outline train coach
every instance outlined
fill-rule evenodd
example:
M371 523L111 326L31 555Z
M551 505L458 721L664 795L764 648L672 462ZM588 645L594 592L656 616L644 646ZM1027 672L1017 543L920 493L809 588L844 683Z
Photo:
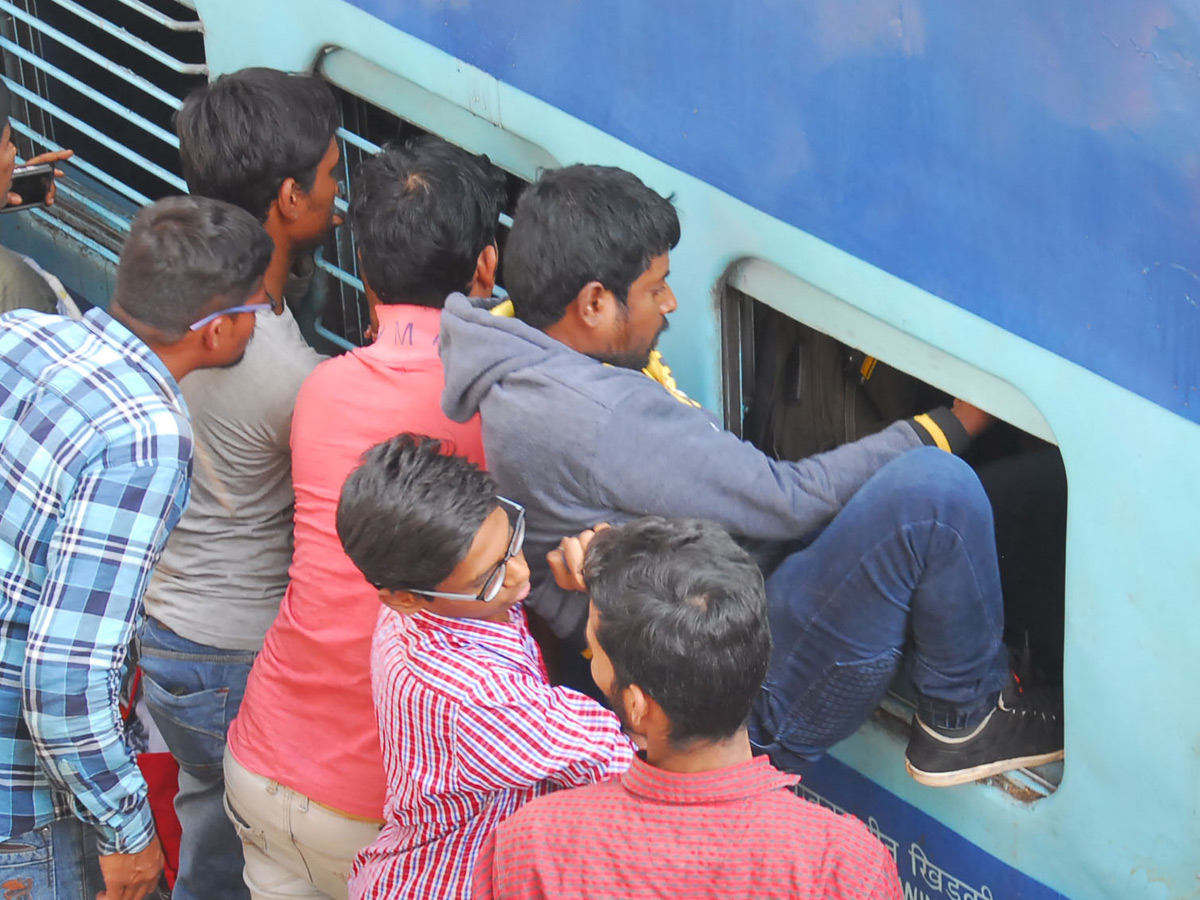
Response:
M919 786L903 770L905 721L913 714L901 684L869 722L804 775L801 792L811 800L861 817L896 856L907 900L1039 898L1180 900L1200 896L1200 719L1188 698L1200 679L1200 551L1200 197L1200 12L1185 0L1075 0L982 4L935 0L609 0L0 0L0 50L19 111L12 123L22 156L69 145L77 150L54 207L2 218L0 242L34 256L87 302L105 303L122 237L139 206L184 189L170 119L185 92L204 79L253 64L320 73L342 104L345 170L387 141L426 131L488 156L508 173L510 206L541 169L580 161L625 167L676 202L684 229L670 268L680 307L661 346L683 388L768 452L798 454L869 431L894 405L931 392L963 398L1001 419L998 458L1051 458L1066 486L1034 511L1045 532L1032 639L1064 691L1067 757L1062 764L942 791ZM334 352L362 343L366 317L351 236L343 227L317 255L318 270L301 317L311 340Z

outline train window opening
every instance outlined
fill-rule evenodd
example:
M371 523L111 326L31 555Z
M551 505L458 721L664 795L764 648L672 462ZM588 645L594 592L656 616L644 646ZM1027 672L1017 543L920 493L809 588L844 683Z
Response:
M318 300L320 312L313 330L337 351L363 345L370 319L359 273L356 247L351 229L344 226L335 230L321 250L316 264L329 276L324 285L324 297ZM378 152L383 146L432 132L365 99L334 83L330 82L341 112L342 125L338 134L343 195L337 202L339 214L345 215L354 187L352 182L355 171L362 160ZM495 283L502 293L504 283L503 263L505 243L519 196L529 181L501 167L506 179L506 195L501 211L497 233L500 262Z
M724 410L727 427L776 459L799 459L875 433L895 421L954 401L952 395L881 358L856 348L775 308L791 308L786 297L773 296L771 306L727 281L719 289L722 337ZM1067 498L1065 472L1057 445L997 418L962 456L977 472L992 503L1006 619L1005 637L1013 669L1024 684L1047 690L1062 690L1063 616ZM1051 793L1061 779L1061 762L995 779L1014 796L1027 801ZM915 707L915 691L904 676L898 678L874 720L904 738Z
M185 192L171 118L185 95L208 78L202 25L192 4L178 0L143 0L117 3L101 0L0 0L0 47L4 52L4 77L14 96L13 135L21 159L59 148L75 149L75 156L64 167L68 177L60 180L59 201L50 209L34 209L35 218L74 238L110 262L114 262L131 220L141 206L161 197Z

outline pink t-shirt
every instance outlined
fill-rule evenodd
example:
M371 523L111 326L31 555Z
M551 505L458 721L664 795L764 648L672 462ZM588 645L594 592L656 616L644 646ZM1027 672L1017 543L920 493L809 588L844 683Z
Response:
M229 747L241 765L323 804L359 817L382 820L386 781L372 699L370 673L371 636L380 608L379 596L343 552L335 528L336 507L342 485L368 448L406 430L452 441L458 453L482 466L484 457L478 416L463 425L445 418L440 403L444 379L437 343L441 310L399 305L378 307L379 336L374 344L321 363L304 382L296 401L291 437L295 508L295 545L289 585L249 679L243 704L229 731Z

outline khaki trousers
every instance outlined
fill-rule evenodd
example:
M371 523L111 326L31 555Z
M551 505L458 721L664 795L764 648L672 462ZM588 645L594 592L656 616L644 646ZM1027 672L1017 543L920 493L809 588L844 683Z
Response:
M244 879L254 900L347 900L347 883L355 855L375 839L382 825L345 817L276 782L252 772L240 765L227 747L224 758L225 809L243 843L245 860Z

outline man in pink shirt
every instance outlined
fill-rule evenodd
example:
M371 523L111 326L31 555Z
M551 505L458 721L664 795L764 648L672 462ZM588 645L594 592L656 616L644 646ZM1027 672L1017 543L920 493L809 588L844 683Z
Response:
M497 258L495 235L504 180L488 162L436 139L425 139L385 150L362 165L355 179L350 213L376 339L373 344L320 364L300 388L292 426L292 471L296 498L294 555L287 592L251 674L239 716L230 728L225 764L228 810L245 844L245 877L254 900L343 898L354 855L375 838L383 821L385 777L372 701L369 665L372 632L379 609L378 595L344 554L335 529L335 510L343 482L368 448L403 431L422 432L449 442L458 454L482 465L483 455L478 416L462 425L449 421L439 409L444 377L438 353L439 316L445 296L457 290L488 297L493 289Z

